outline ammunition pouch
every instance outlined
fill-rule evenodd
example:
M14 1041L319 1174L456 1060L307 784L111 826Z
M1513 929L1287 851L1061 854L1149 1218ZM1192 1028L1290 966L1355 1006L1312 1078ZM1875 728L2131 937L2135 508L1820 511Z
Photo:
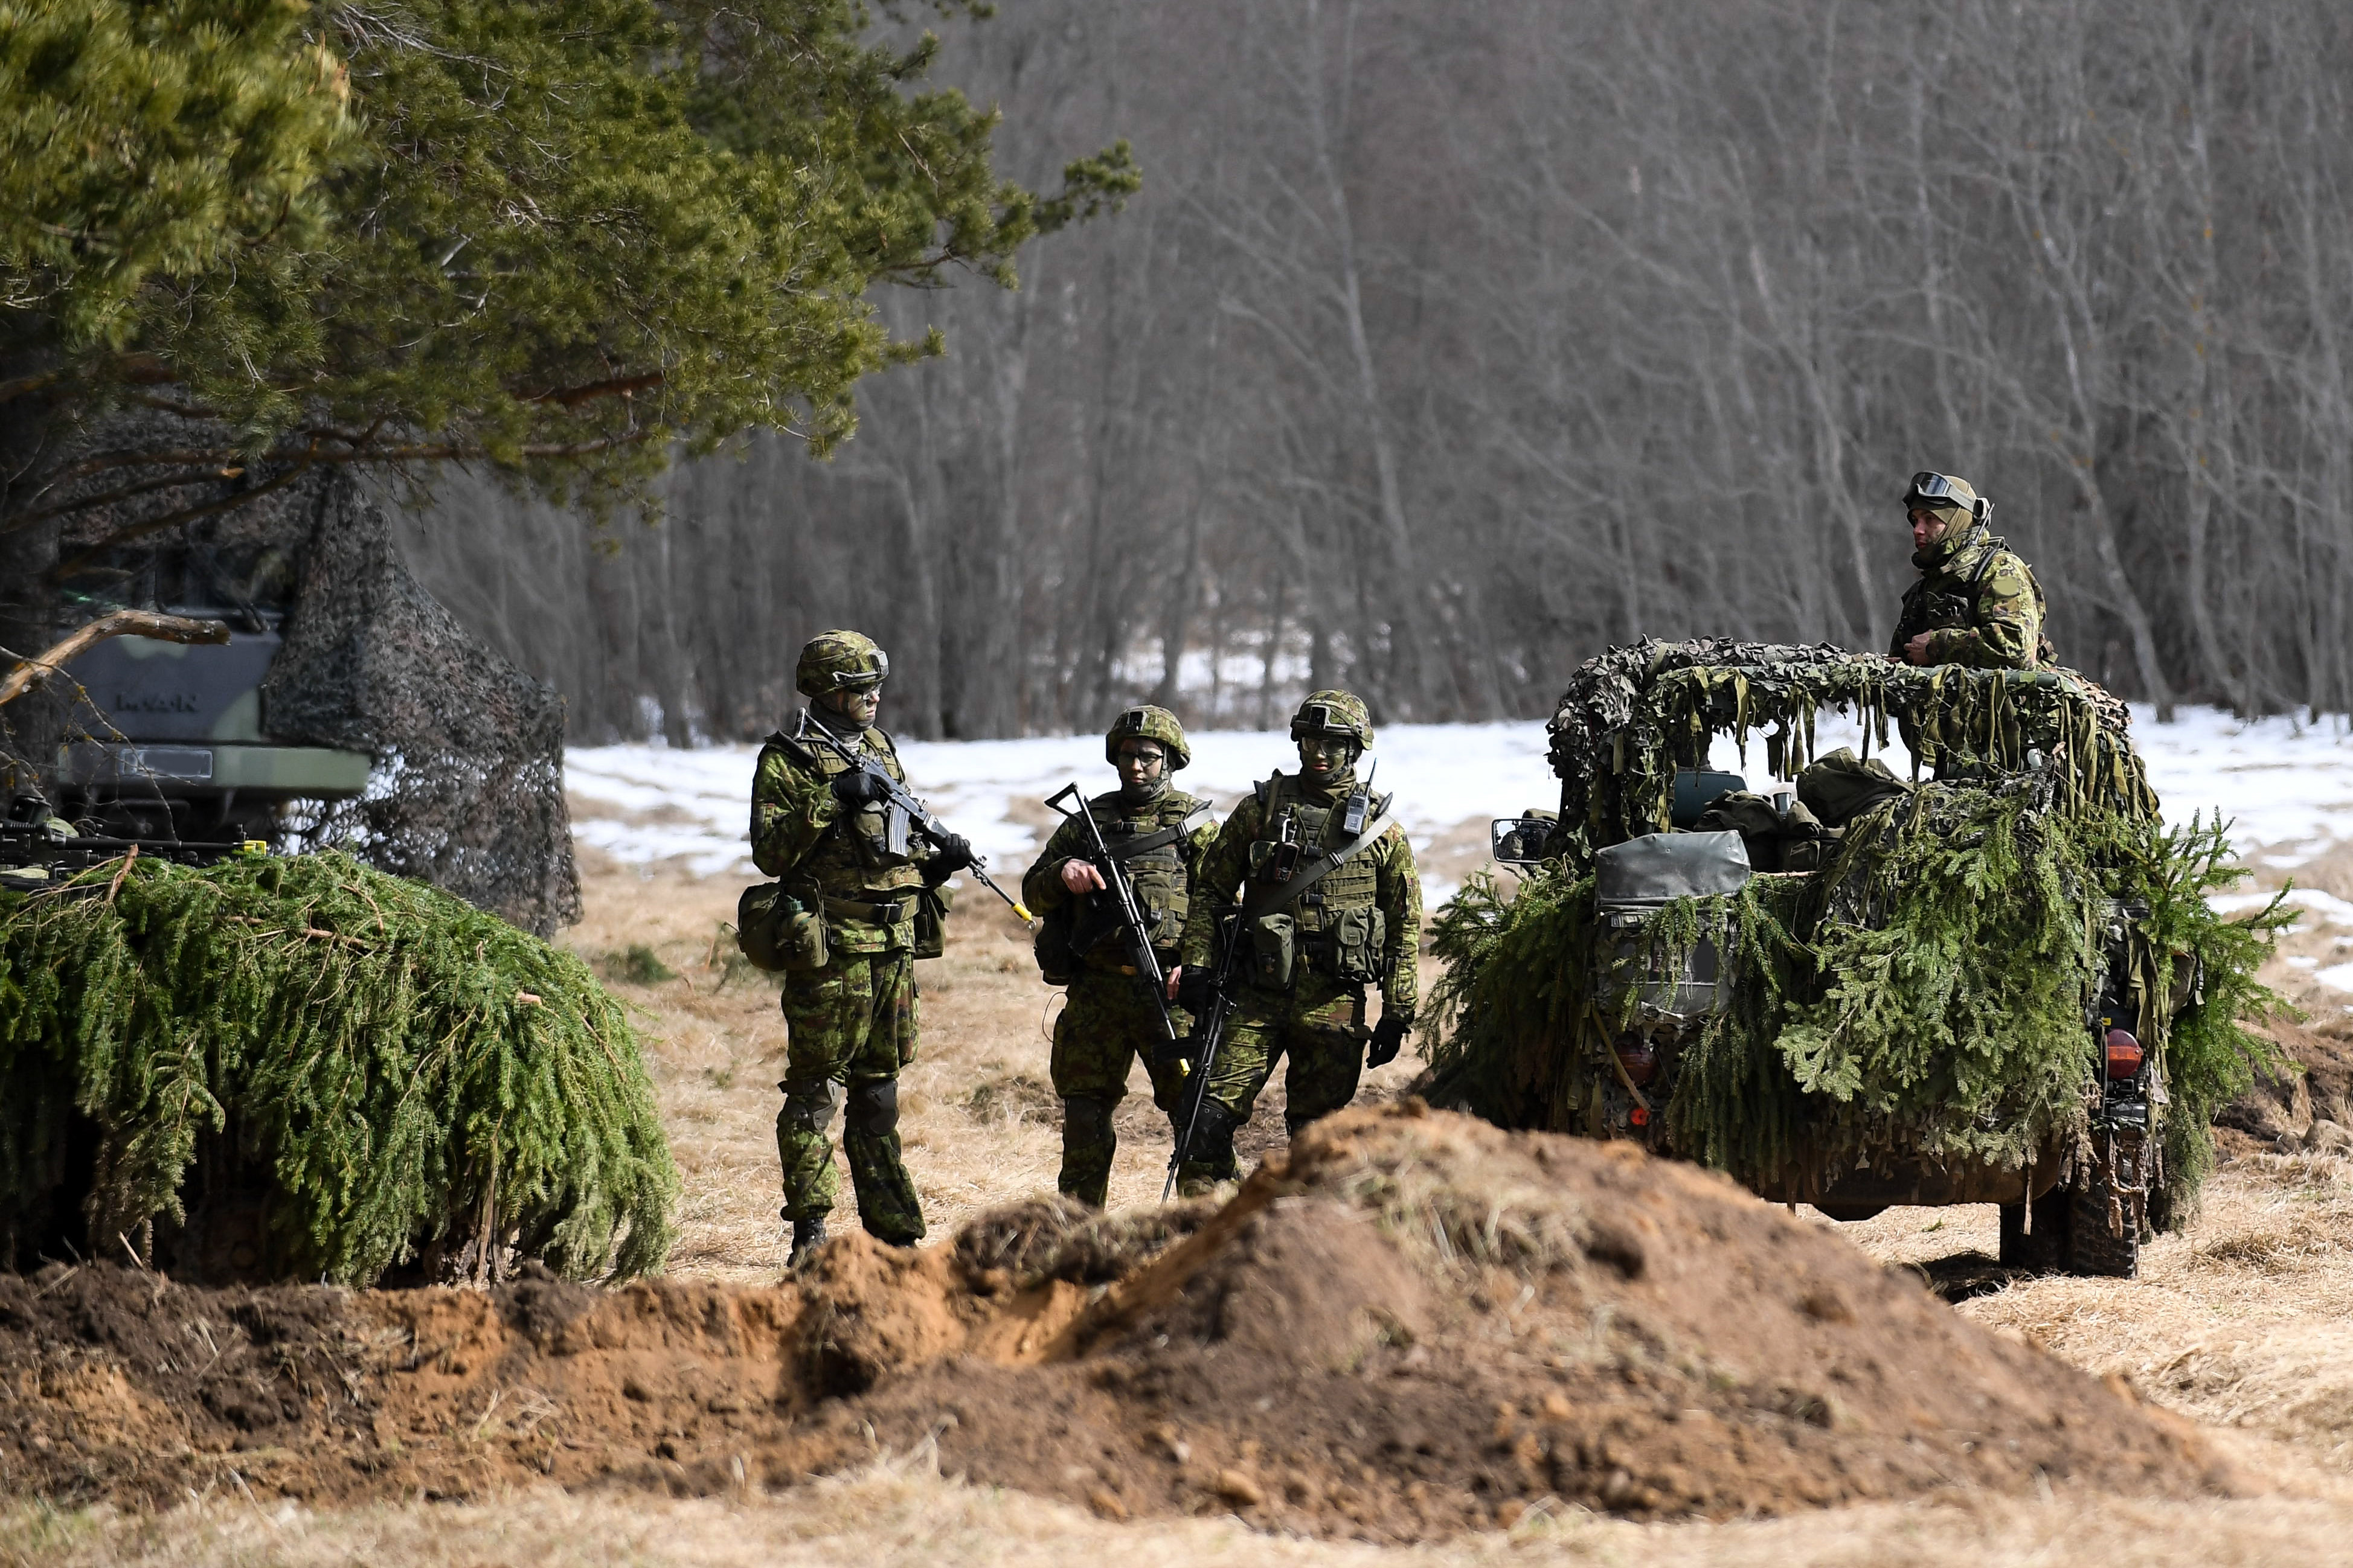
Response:
M765 972L807 972L824 968L829 958L822 913L788 892L781 881L752 885L739 896L736 927L737 947L754 966Z
M1289 913L1278 911L1261 915L1250 921L1246 933L1250 946L1246 955L1250 983L1263 989L1286 990L1293 983L1295 960L1295 921Z
M944 925L948 906L947 897L943 889L927 885L915 890L914 928L912 955L916 961L944 957L945 944Z
M1385 913L1376 906L1345 908L1327 916L1327 929L1312 941L1319 970L1344 983L1376 983L1384 978L1387 966Z

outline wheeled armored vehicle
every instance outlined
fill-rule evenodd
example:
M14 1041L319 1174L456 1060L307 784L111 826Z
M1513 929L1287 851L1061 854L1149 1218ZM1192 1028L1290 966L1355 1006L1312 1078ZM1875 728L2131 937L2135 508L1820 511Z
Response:
M1617 648L1584 666L1549 725L1560 809L1494 823L1495 858L1522 875L1516 892L1477 879L1439 918L1432 1095L1504 1122L1623 1140L1721 1168L1768 1201L1810 1204L1835 1220L1863 1220L1894 1205L1998 1204L2004 1264L2126 1278L2211 1161L2207 1117L2266 1049L2240 1022L2264 1002L2252 977L2272 916L2224 923L2203 896L2233 878L2220 824L2168 831L2131 742L2124 705L2070 672L1924 669L1830 649L1711 641ZM1816 719L1843 712L1860 742L1815 756ZM1758 751L1774 784L1760 791L1722 761ZM1887 748L1892 733L1908 744L1909 778L1866 752Z

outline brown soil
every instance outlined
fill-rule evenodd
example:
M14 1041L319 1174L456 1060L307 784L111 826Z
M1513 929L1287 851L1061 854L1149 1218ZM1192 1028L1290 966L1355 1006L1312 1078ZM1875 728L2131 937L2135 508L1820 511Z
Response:
M1309 1131L1227 1203L1097 1219L1052 1201L983 1215L950 1246L902 1253L847 1236L807 1276L771 1289L656 1282L607 1292L533 1279L491 1292L200 1291L103 1266L0 1280L0 1492L152 1503L220 1489L323 1500L480 1495L528 1480L709 1494L776 1487L927 1445L973 1479L1073 1500L1110 1518L1233 1511L1265 1528L1407 1540L1509 1521L1546 1494L1631 1516L1758 1514L1971 1488L2031 1492L2041 1481L2140 1495L2222 1494L2242 1487L2188 1424L1956 1315L1905 1274L1700 1171L1559 1136L1509 1133L1411 1105L1347 1113Z

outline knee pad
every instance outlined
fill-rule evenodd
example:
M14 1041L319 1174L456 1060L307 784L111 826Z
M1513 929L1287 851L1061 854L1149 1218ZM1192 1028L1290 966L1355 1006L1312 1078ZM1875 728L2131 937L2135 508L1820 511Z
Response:
M1242 1121L1228 1106L1214 1099L1204 1099L1193 1125L1193 1135L1187 1152L1188 1160L1194 1162L1223 1162L1230 1159L1232 1142Z
M798 1083L787 1080L777 1085L786 1093L786 1101L778 1118L780 1127L821 1137L827 1134L842 1102L842 1089L829 1079Z
M849 1088L847 1121L849 1129L869 1137L883 1138L895 1131L898 1118L897 1084L895 1079L855 1082Z
M1095 1096L1069 1096L1062 1100L1064 1126L1063 1133L1066 1143L1098 1144L1110 1142L1113 1135L1113 1119L1116 1101Z

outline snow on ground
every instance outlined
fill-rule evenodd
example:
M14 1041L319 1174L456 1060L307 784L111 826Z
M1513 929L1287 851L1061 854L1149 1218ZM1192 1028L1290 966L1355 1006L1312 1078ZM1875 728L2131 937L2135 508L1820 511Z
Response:
M2292 869L2353 838L2353 740L2343 720L2239 721L2216 710L2183 709L2169 725L2136 708L2135 735L2170 821L2219 812L2234 820L2233 839L2269 868ZM678 751L653 744L570 748L566 764L577 839L634 864L678 858L702 875L752 871L745 838L754 747L729 746ZM1090 795L1113 787L1100 738L1092 735L964 742L901 742L901 754L918 794L986 856L991 868L1018 878L1050 821L1036 805L1073 779ZM1531 721L1472 725L1389 725L1377 734L1378 787L1396 792L1398 812L1419 851L1464 823L1556 803L1558 787L1546 764L1544 725ZM1210 731L1193 735L1195 763L1179 776L1183 787L1227 805L1275 769L1295 763L1292 744L1282 731ZM2301 889L2292 898L2331 923L2353 928L2353 903ZM1752 742L1745 769L1730 742L1719 740L1713 761L1764 784L1764 747ZM1854 725L1827 718L1817 728L1817 751L1860 742ZM1909 757L1896 742L1883 755L1900 776L1908 776ZM1452 891L1451 879L1428 879L1433 900ZM2344 965L2344 987L2353 991L2353 965Z

